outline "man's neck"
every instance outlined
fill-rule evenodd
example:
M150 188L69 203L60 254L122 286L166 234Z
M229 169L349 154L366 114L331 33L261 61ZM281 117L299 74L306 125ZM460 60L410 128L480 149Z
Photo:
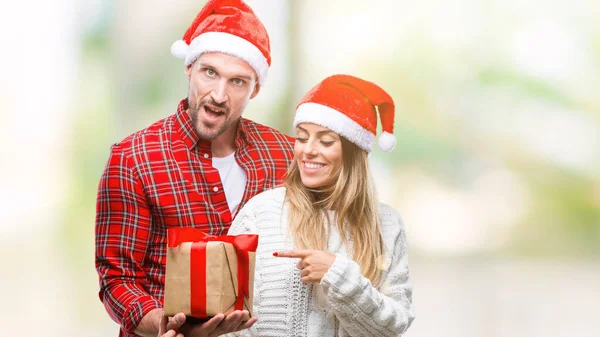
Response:
M236 123L220 135L211 142L211 149L213 157L221 158L229 155L236 151L235 143L235 139L237 131L237 123Z

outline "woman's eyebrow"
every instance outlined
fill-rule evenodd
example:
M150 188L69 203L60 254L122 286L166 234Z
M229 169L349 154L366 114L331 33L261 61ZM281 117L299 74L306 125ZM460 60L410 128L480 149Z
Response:
M331 130L322 130L315 133L318 135L328 134L332 134L336 135L338 134ZM306 133L310 133L308 131L300 126L295 127Z
M331 134L336 135L338 134L333 131L329 130L323 130L316 133L319 135L327 134Z

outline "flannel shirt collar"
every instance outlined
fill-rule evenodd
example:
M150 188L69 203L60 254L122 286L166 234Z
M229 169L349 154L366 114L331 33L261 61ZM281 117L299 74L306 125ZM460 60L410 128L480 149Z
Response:
M175 118L175 130L179 136L184 142L190 151L197 147L207 150L211 150L211 141L200 139L195 130L190 116L187 111L188 107L188 103L187 98L180 101ZM247 136L248 128L248 120L240 117L235 138L235 144L236 148L239 148L250 143L251 138Z

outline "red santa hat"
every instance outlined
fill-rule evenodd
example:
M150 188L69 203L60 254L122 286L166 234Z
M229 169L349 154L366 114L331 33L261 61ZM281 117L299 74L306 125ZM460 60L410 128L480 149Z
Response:
M182 38L174 43L171 48L171 53L178 58L185 59L185 67L191 64L204 52L221 52L235 56L247 62L256 72L258 76L258 80L261 85L265 82L271 61L270 50L270 41L266 29L250 7L241 0L209 0L196 17Z
M383 131L378 140L379 147L384 151L389 152L395 147L396 140L393 134L395 107L393 100L388 93L374 83L353 76L337 74L326 78L310 90L297 106L294 121L294 127L301 123L312 123L320 125L334 131L366 151L371 153L376 135L377 119L377 112L379 114Z

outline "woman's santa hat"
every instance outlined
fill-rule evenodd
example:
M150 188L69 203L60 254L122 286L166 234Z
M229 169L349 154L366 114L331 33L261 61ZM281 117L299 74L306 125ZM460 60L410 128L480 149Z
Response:
M178 58L185 59L185 66L192 64L202 53L211 52L221 52L235 56L247 62L256 72L258 76L258 80L261 85L265 82L271 61L270 50L270 41L266 29L250 7L241 0L209 0L196 17L182 38L174 43L171 48L171 53Z
M377 119L377 111L379 114L383 132L379 137L378 144L383 151L390 152L395 146L396 140L393 134L395 107L393 100L388 93L374 83L353 76L337 74L326 78L310 90L297 106L294 121L294 128L301 123L312 123L320 125L334 131L366 151L371 153L376 135Z

